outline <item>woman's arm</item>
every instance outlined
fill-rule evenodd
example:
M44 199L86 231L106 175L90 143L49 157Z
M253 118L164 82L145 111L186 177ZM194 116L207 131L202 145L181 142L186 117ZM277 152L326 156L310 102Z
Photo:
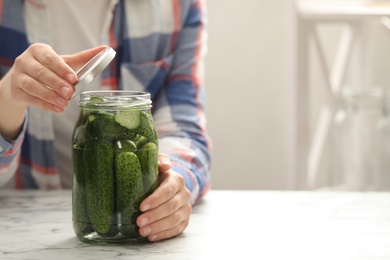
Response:
M77 76L72 68L77 68L81 66L100 51L107 46L101 46L71 55L61 56L55 53L51 47L45 44L38 43L31 45L20 55L15 60L11 68L0 80L0 186L13 175L18 165L18 157L26 126L26 115L27 107L34 106L52 112L62 112L69 103L69 99L73 93L73 85L77 80Z
M159 158L160 172L160 185L154 192L141 203L140 208L144 213L138 217L137 222L140 234L152 241L161 240L175 236L183 232L188 224L193 204L206 193L210 186L209 170L210 158L209 152L210 146L210 140L206 132L204 105L205 99L204 92L202 67L205 47L205 10L202 1L193 0L186 14L182 28L174 48L172 69L165 85L154 100L154 117L159 136L159 146L161 154Z
M193 0L186 16L174 48L172 69L170 73L165 87L155 101L154 108L154 116L160 139L160 151L169 154L172 162L172 169L177 172L183 175L187 188L191 191L191 203L193 204L206 193L210 186L210 177L209 173L210 161L210 152L211 142L206 130L204 74L204 59L206 51L206 12L204 1L200 0Z

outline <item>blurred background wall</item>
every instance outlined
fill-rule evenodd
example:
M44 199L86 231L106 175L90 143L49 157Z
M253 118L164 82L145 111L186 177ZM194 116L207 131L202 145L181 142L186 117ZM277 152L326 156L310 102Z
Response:
M214 189L272 189L284 190L297 188L297 177L293 170L294 162L293 131L292 127L296 122L293 114L294 76L295 33L292 21L293 13L292 0L206 0L208 11L209 48L206 63L207 113L208 117L208 129L213 141L212 183ZM389 86L390 32L377 23L372 23L369 29L370 46L367 55L372 71L369 84ZM340 27L336 26L322 28L322 39L327 47L326 56L333 57ZM311 66L311 79L318 87L325 82L314 57ZM312 124L316 123L317 106L321 103L321 92L315 89L310 94L313 107Z

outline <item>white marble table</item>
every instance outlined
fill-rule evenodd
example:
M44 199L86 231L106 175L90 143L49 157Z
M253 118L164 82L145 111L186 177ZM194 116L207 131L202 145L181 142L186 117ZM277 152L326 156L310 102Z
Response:
M289 192L255 191L211 191L201 203L194 207L190 225L182 235L162 242L133 245L116 245L98 246L80 242L73 233L71 221L71 193L67 191L56 192L30 191L21 192L0 190L0 260L17 259L41 260L50 259L63 260L88 259L260 259L308 259L313 260L324 259L328 260L343 259L390 259L390 193Z

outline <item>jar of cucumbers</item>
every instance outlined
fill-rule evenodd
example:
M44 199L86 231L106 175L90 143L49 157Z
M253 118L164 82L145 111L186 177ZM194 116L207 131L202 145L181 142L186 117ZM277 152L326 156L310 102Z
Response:
M111 243L119 243L138 242L145 239L139 235L136 220L141 213L139 209L140 203L158 187L158 142L156 129L151 113L151 105L150 94L145 92L125 91L87 91L80 94L80 113L73 132L73 151L72 155L73 165L72 216L74 231L79 239L86 242Z

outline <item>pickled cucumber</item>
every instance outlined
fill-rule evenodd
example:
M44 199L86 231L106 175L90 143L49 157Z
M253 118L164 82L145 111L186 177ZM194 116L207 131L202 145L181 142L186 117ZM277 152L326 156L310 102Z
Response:
M86 130L90 138L95 139L99 139L112 140L116 138L117 125L112 114L107 113L91 112L87 117L88 122L87 123Z
M115 168L117 184L117 209L119 220L121 224L119 229L122 235L126 237L134 238L139 236L138 227L136 224L136 218L140 213L139 206L143 198L143 183L141 165L135 153L131 152L122 152L117 154L115 161Z
M96 96L95 97L91 97L91 98L87 105L93 106L92 105L100 104L104 103L104 99L102 97Z
M124 110L126 111L121 111L115 114L115 122L124 127L131 132L137 134L132 136L132 138L146 137L146 141L151 141L157 143L157 134L152 116L149 112L141 110L142 111L136 110ZM144 139L140 139L140 141L144 141Z
M117 223L115 217L114 188L114 179L113 166L114 160L112 144L109 142L102 140L88 143L85 148L84 152L85 174L87 209L88 215L93 228L99 234L103 236L108 235L113 236L115 232L111 227Z
M146 137L139 134L136 134L133 139L133 141L135 144L137 148L140 148L141 147L148 142L148 139Z
M141 111L140 114L140 124L138 128L135 131L139 134L146 137L148 140L157 144L157 134L152 115L149 113L145 111Z
M115 148L114 149L116 153L123 152L132 152L136 151L137 147L135 143L133 141L126 139L121 139L123 140L118 140L114 145Z
M122 126L130 130L132 130L138 128L140 125L140 111L138 110L124 110L115 114L115 121Z
M157 180L158 172L158 148L156 144L151 142L149 142L141 147L139 151L138 149L137 155L139 159L141 166L143 174L143 179L144 191L150 193L148 192L152 189L153 190L157 187L158 183L158 178Z
M93 232L87 212L86 200L85 185L85 176L83 158L83 150L74 145L73 152L73 174L72 197L72 202L73 208L72 215L73 227L76 234L78 236L86 232Z

